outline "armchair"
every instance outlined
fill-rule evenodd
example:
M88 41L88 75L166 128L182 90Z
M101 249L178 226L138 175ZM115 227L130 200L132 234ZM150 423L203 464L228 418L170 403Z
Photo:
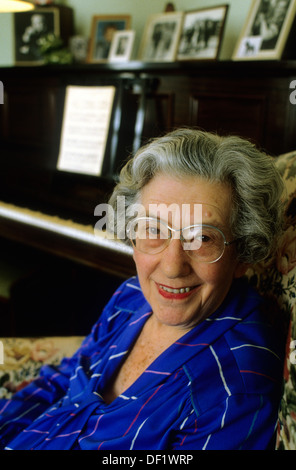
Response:
M279 418L276 447L279 450L296 450L296 331L296 151L278 156L276 163L285 183L286 192L284 196L285 208L285 222L284 231L278 251L269 259L249 270L247 274L251 283L264 295L271 299L274 305L278 304L281 312L280 325L288 331L286 345L286 352L283 377L283 392L279 414Z

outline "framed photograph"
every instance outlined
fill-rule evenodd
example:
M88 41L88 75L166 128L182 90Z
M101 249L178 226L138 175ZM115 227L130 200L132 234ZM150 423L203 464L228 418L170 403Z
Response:
M108 58L108 62L123 62L128 61L131 59L133 48L135 36L135 31L131 30L127 30L125 31L119 31L115 32L113 38Z
M40 52L40 39L45 36L52 33L59 37L60 33L60 19L58 9L52 8L42 8L14 14L15 49L15 61L16 65L36 65L43 62L41 53Z
M102 62L106 62L108 59L114 33L118 31L122 31L130 29L131 19L130 15L106 15L102 16L93 16L92 22L92 26L89 51L88 62L93 63Z
M296 9L296 0L253 0L253 2L248 17L238 41L233 56L233 60L257 60L280 59L282 55L295 15Z
M139 56L139 60L145 61L170 62L174 61L176 57L177 48L182 26L183 16L183 12L170 12L168 13L156 14L149 17L147 22L145 28L140 47Z
M183 27L178 49L177 58L179 60L216 60L218 57L221 45L226 18L228 9L228 5L221 5L216 7L212 7L191 11L185 12L184 17Z

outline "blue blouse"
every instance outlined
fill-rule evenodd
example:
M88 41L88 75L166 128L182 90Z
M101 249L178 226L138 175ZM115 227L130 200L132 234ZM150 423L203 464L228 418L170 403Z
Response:
M66 449L136 450L267 449L272 441L276 425L282 377L282 347L262 311L262 300L248 285L244 280L236 280L227 297L215 313L188 332L160 355L130 387L110 404L105 403L102 395L107 385L127 355L151 312L151 308L143 296L137 278L132 278L124 283L113 296L81 347L72 358L64 359L58 368L47 366L42 368L40 377L24 389L15 394L11 400L0 400L0 441L3 449Z

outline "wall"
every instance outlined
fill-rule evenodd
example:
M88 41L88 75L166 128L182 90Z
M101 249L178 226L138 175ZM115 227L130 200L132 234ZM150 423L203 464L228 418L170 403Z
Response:
M168 0L150 0L146 1L142 0L84 0L82 3L81 0L64 0L63 3L74 8L76 18L75 22L77 32L85 35L89 35L91 23L91 16L94 14L104 14L108 13L112 14L123 13L127 13L132 15L132 28L136 30L137 36L137 40L140 41L147 18L152 14L162 12ZM212 0L174 0L175 10L185 11L222 4L229 4L229 9L225 33L220 58L223 59L231 58L235 43L247 16L252 0L230 0L226 1Z
M132 18L132 27L137 33L136 44L139 45L147 18L152 14L161 12L164 10L167 0L76 0L60 0L58 3L70 6L74 9L75 15L75 27L77 34L81 34L86 36L90 35L92 15L109 14L130 14ZM221 50L220 59L230 59L237 39L244 23L253 0L251 0L175 0L174 3L176 10L185 11L222 4L229 4L229 9L225 32ZM0 14L0 65L13 65L13 47L12 14Z
M13 15L6 13L0 15L0 65L13 65L14 58L13 53L14 44L13 31Z

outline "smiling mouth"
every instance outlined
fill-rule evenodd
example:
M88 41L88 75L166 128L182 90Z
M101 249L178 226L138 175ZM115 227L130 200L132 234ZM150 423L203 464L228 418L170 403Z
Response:
M158 289L161 295L167 298L184 298L190 295L198 286L189 287L185 287L179 288L179 289L166 286L159 284L157 284Z
M165 291L169 293L179 294L188 293L196 287L197 286L191 287L185 287L178 289L174 288L170 288L162 285L159 285L160 288Z

